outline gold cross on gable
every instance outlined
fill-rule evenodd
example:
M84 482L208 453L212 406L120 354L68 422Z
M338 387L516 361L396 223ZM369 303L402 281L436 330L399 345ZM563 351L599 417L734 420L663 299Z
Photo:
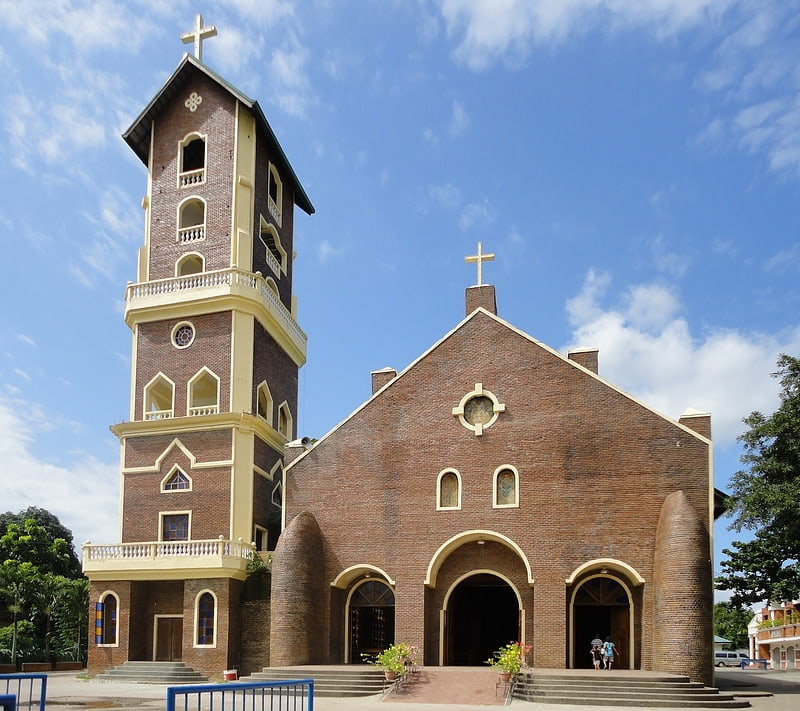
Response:
M494 254L482 254L482 243L478 241L477 254L465 257L465 262L468 263L477 262L477 286L481 286L483 284L482 279L482 261L492 261L496 258Z
M202 62L202 42L206 39L217 35L217 31L214 26L204 27L202 15L198 14L195 17L195 26L193 31L181 34L181 39L184 44L194 43L194 55L198 60Z

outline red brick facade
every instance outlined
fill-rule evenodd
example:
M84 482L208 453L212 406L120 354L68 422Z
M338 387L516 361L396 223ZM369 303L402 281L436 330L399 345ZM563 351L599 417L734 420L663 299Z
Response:
M469 621L448 604L460 595L459 585L486 573L489 587L510 588L519 635L533 646L532 663L543 668L589 666L588 643L596 633L615 636L624 668L683 670L704 681L711 680L710 442L687 428L660 415L481 309L477 311L336 429L286 468L287 537L301 518L304 536L290 535L286 540L318 540L311 550L279 543L273 573L273 650L303 650L314 639L313 661L339 663L352 660L352 613L345 602L365 580L383 579L394 592L395 638L423 649L425 664L480 663L489 656L480 635L464 637L454 626L507 624L472 606ZM479 383L505 407L479 437L463 425L452 411ZM277 615L287 613L285 599L306 599L308 582L296 570L321 558L321 578L330 584L304 606L317 612L303 624L279 625ZM494 472L509 466L518 474L518 507L493 506ZM447 468L460 474L461 508L437 510L437 476ZM312 661L300 652L283 663ZM708 416L693 419L692 426L707 427ZM321 533L309 537L315 525Z
M145 242L140 254L138 283L126 292L126 321L132 328L134 341L130 421L113 426L122 446L121 543L95 547L88 569L92 615L102 602L97 628L90 631L89 671L94 674L128 660L180 660L215 679L232 666L268 663L269 580L259 577L260 592L246 608L253 619L242 620L243 593L249 542L257 540L262 548L273 547L279 535L283 445L297 420L298 367L305 358L305 341L291 316L294 206L314 212L258 106L188 55L124 137L149 170ZM257 388L266 381L274 404L272 420L259 415ZM243 631L266 620L260 639L243 646ZM188 530L168 531L162 516L186 517ZM175 340L176 327L185 323L192 327L192 338L185 342ZM278 409L287 408L292 428L278 432ZM167 485L176 473L185 478L179 485Z

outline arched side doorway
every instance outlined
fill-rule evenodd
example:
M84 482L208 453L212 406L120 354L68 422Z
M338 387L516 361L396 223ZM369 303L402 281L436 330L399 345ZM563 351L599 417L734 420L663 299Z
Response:
M349 663L363 663L365 655L368 658L377 654L394 643L395 620L395 601L394 592L385 582L374 579L366 579L356 584L351 591L347 606Z
M609 636L620 653L615 662L615 668L633 668L631 656L633 648L632 636L633 605L629 589L619 580L607 575L596 575L585 578L573 588L570 603L571 635L569 646L571 653L570 668L593 668L590 653L592 639L599 636L603 641Z
M519 640L521 627L521 607L518 593L509 583L498 575L488 572L475 572L464 577L455 583L447 596L443 613L443 653L442 664L452 666L481 666L491 657L493 652L510 641Z

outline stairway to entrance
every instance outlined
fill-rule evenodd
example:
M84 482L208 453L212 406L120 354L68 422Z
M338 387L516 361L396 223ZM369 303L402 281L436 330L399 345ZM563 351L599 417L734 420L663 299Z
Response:
M384 680L383 672L375 668L363 665L322 666L308 665L309 666L267 667L248 676L241 677L239 681L279 681L310 678L314 680L314 697L352 697L376 695L382 693L390 688Z
M691 681L685 676L647 672L635 672L620 670L588 672L580 670L534 671L523 672L519 677L513 691L514 698L540 703L624 707L648 707L704 709L733 709L750 707L749 702L700 683Z
M208 683L208 678L181 662L129 661L96 675L95 680L102 681L181 685L179 684Z

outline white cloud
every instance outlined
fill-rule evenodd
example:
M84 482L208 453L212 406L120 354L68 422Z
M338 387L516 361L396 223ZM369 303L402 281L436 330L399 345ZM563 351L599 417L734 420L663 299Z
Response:
M452 113L448 133L452 139L464 134L469 128L471 121L463 106L458 101L454 101L452 107Z
M455 57L474 69L482 69L496 61L517 62L526 57L534 45L558 43L571 35L580 35L597 28L613 31L621 29L645 28L659 38L669 37L680 31L709 24L724 13L739 0L440 0L441 13L449 35L458 37Z
M476 225L488 225L494 220L488 200L484 199L482 202L468 204L463 210L458 220L459 227L463 230L466 231Z
M613 307L602 304L611 283L610 275L589 271L580 292L567 302L567 310L573 330L572 338L563 350L581 347L598 347L600 376L659 411L675 419L688 408L711 412L714 441L721 445L730 445L743 430L742 419L754 410L772 412L777 405L778 385L771 376L779 353L800 353L800 325L780 334L750 333L727 329L715 329L699 335L693 334L686 320L682 317L680 298L665 285L643 284L629 288Z
M86 540L109 543L119 540L118 514L119 476L116 462L103 463L91 455L77 456L69 466L55 464L34 454L36 429L40 426L35 414L40 408L21 400L0 398L0 483L3 493L2 503L3 511L17 512L31 506L38 506L51 512L73 533L76 547Z
M275 86L275 95L277 104L288 114L299 117L305 117L309 108L318 102L312 93L307 71L307 66L310 56L308 49L300 44L296 36L291 34L283 47L275 48L272 53L269 63L269 79Z

